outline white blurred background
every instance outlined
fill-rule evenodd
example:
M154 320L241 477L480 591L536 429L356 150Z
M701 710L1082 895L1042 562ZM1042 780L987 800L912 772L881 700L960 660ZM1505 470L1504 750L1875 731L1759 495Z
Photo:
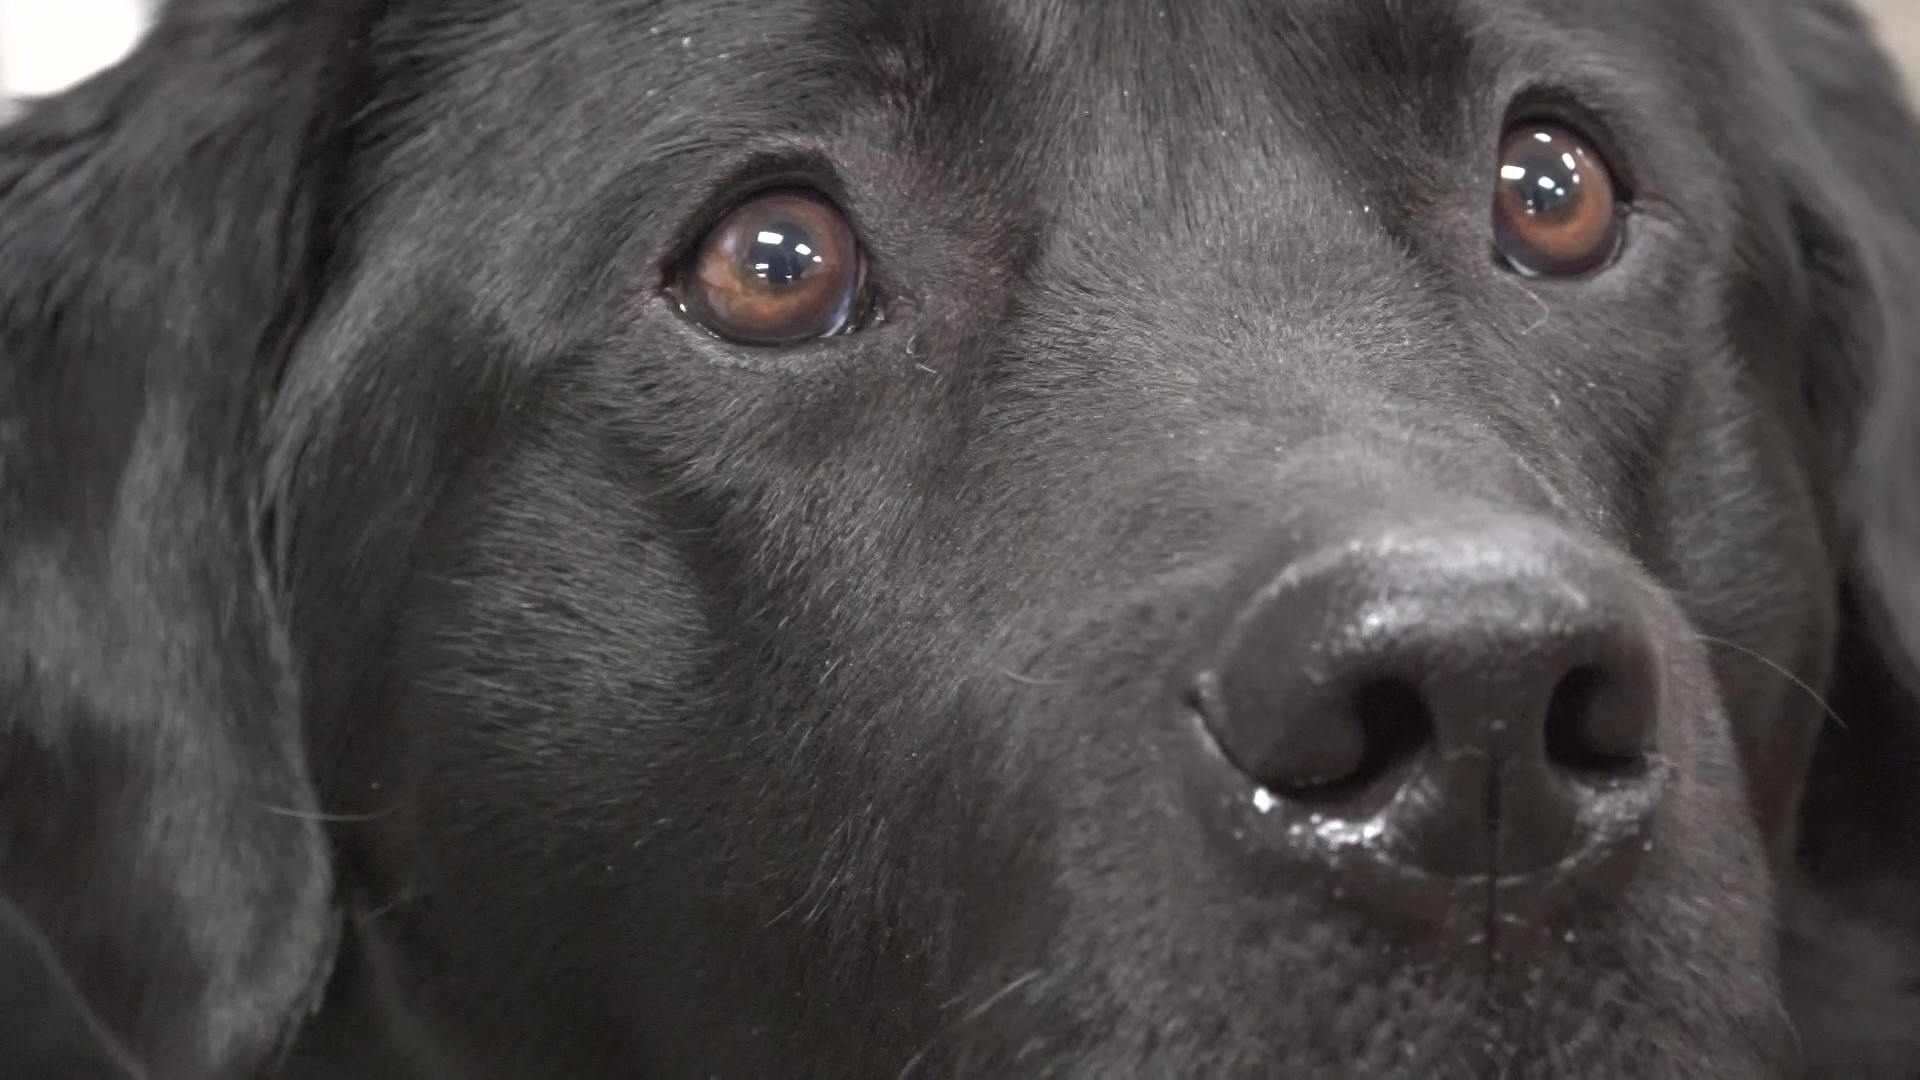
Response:
M36 95L54 92L123 56L137 39L151 0L0 0L0 96ZM1861 0L1880 22L1887 39L1911 72L1920 73L1920 0Z
M1896 55L1905 65L1911 76L1920 77L1920 0L1866 0L1865 5L1881 23L1883 32Z
M9 96L52 93L117 60L133 46L144 24L148 0L0 0L0 88Z

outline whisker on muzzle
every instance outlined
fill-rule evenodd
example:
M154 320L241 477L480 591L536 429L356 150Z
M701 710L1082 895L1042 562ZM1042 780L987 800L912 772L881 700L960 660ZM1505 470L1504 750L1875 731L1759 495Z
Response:
M1022 989L1042 977L1045 973L1039 969L1032 969L1021 975L974 1007L939 1032L909 1060L898 1075L898 1080L906 1080L922 1063L935 1047L950 1035L978 1019Z
M1705 634L1695 633L1696 638L1704 644L1723 647L1756 660L1779 674L1803 692L1821 708L1827 717L1844 731L1849 726L1824 696L1804 679L1780 663L1757 651L1733 641Z

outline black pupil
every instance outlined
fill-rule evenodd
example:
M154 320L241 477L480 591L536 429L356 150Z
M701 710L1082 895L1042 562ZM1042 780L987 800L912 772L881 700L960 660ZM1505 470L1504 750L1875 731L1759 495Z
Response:
M1543 133L1528 135L1502 170L1502 178L1517 189L1530 216L1561 217L1574 213L1584 192L1583 157L1570 143Z
M774 288L790 285L822 267L824 260L808 231L794 222L778 221L761 225L746 250L744 262L749 273Z

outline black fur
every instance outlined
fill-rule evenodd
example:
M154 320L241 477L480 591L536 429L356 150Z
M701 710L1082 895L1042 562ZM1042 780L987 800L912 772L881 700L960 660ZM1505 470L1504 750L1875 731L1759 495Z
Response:
M131 58L0 132L0 987L0 1059L4 1076L290 1077L1450 1075L1915 1076L1920 1053L1920 135L1861 19L1839 0L1182 0L175 0ZM1423 520L1498 501L1526 485L1567 525L1635 560L1661 598L1679 777L1627 894L1481 957L1382 936L1345 902L1223 857L1192 820L1178 691L1240 585L1319 514L1361 512ZM734 348L691 328L659 295L664 272L735 197L773 180L817 186L851 210L890 299L883 325L783 352ZM1588 282L1524 281L1493 265L1486 238L1492 148L1518 100L1595 128L1639 201L1621 263Z

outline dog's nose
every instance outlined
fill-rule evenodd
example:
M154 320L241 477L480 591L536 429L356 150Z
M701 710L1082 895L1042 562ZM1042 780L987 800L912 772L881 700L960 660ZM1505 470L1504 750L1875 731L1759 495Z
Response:
M1388 858L1430 875L1506 877L1565 862L1621 825L1619 806L1648 815L1655 799L1619 797L1623 790L1651 792L1662 697L1659 662L1638 592L1626 575L1549 526L1378 536L1300 559L1256 594L1240 613L1194 692L1195 706L1221 751L1260 787L1262 800L1311 807L1313 819L1366 826L1307 831L1331 845L1350 845L1356 835L1375 838Z

